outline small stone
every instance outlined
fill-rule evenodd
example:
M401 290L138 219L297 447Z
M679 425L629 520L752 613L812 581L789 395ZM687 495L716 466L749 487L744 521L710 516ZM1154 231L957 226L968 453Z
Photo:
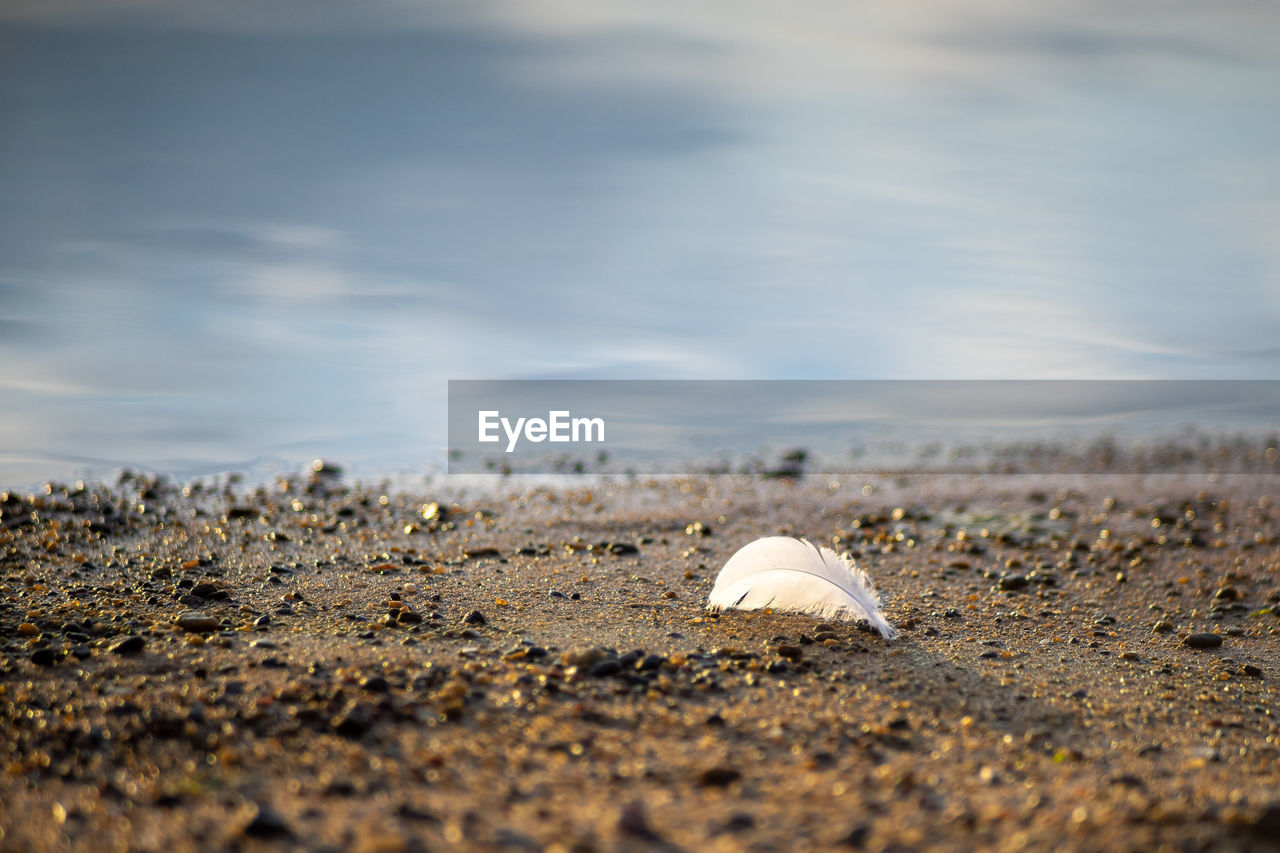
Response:
M777 647L775 651L781 657L793 661L799 661L805 656L802 648L796 645L786 644L782 644Z
M608 677L617 674L622 668L618 660L613 658L610 658L600 661L590 666L587 670L587 675L596 678Z
M566 666L575 666L581 668L588 668L608 657L608 653L605 649L598 647L576 647L561 654L561 662Z
M205 599L209 599L218 591L218 587L212 583L204 582L197 584L190 590L190 594Z
M400 610L397 619L402 624L419 624L424 620L420 613L405 608Z
M1203 632L1205 633L1195 633L1188 636L1183 640L1183 644L1191 648L1202 649L1211 649L1221 647L1223 640L1221 635L1213 633Z
M487 619L479 610L471 610L463 619L463 623L470 625L483 625L487 624Z
M243 834L250 837L263 839L291 837L293 833L282 816L266 806L258 806L255 816L244 829Z
M734 768L721 766L705 769L700 773L698 779L699 785L706 787L725 787L741 778L741 772Z
M649 842L658 842L663 839L649 826L642 807L638 802L622 808L617 824L618 831L625 836Z
M1009 591L1023 589L1028 585L1027 577L1019 574L1014 574L1001 577L998 582L999 589Z
M548 594L550 598L557 599L566 599L569 597L564 593L555 589L551 589Z
M193 612L186 612L177 617L176 624L184 630L194 633L211 633L218 630L219 624L217 619L209 615Z
M28 637L37 635L41 633L39 628L34 623L28 622L24 622L19 625L17 629L18 636Z
M141 652L145 646L145 641L141 637L132 635L123 638L111 645L108 650L109 652L120 655L129 655Z
M58 655L53 649L45 647L36 649L31 653L30 658L31 662L39 666L54 666L58 661Z
M1120 658L1127 661L1135 661L1140 659L1140 657L1136 652L1130 651L1126 651L1121 653Z
M1249 822L1248 827L1252 832L1261 838L1273 840L1280 834L1280 801L1267 805L1258 811Z
M869 834L869 828L863 825L859 825L852 828L844 837L840 839L840 844L857 849L861 849L865 846L867 838Z
M415 583L411 582L408 582L403 585L403 592L406 594L413 594L417 592L417 587Z
M636 669L641 672L646 672L655 670L661 667L664 659L662 656L655 654L650 654L636 662Z
M1161 619L1155 623L1152 628L1154 633L1168 633L1174 631L1174 626L1170 623Z
M364 734L372 726L372 714L366 707L357 704L352 706L331 720L331 726L337 734L349 738L357 738Z
M271 624L271 618L269 614L264 614L254 619L253 625L258 628L265 628Z
M1243 666L1243 673L1251 677L1260 678L1263 674L1263 670L1258 666L1251 664L1247 664Z
M389 691L389 683L383 676L370 676L361 680L360 684L366 691L383 693Z

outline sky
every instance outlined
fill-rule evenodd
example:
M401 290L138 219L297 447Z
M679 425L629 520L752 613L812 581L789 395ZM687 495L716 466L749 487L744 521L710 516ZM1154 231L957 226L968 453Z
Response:
M1280 8L1255 2L937 2L894 4L533 0L323 2L223 0L11 0L0 8L0 448L0 485L107 473L125 465L186 477L232 470L290 469L321 455L366 473L430 468L444 458L447 379L1280 379Z

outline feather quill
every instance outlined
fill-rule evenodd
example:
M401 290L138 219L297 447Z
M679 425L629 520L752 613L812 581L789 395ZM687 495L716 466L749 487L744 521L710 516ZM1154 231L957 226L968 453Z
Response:
M715 611L731 609L754 610L765 608L847 620L865 618L887 639L894 639L898 634L882 613L879 598L868 576L846 555L839 555L829 548L816 546L807 540L776 536L759 539L739 549L723 567L709 596L708 609Z

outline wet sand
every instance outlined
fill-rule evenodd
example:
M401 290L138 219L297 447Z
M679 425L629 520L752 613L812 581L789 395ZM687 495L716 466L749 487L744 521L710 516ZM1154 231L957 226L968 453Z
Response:
M132 478L114 486L4 496L0 558L0 850L757 850L904 849L1257 850L1280 839L1280 730L1273 712L1280 675L1280 518L1272 477L1121 476L767 480L733 478L545 489L512 481L487 493L388 493L323 476L241 493ZM766 612L707 615L703 606L718 569L741 544L772 534L799 535L851 552L875 581L901 637L890 644L862 626Z

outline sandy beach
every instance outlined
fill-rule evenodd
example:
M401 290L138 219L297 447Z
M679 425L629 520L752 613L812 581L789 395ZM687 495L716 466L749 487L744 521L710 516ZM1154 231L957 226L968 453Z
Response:
M1271 477L1148 476L688 479L548 489L513 479L484 491L385 491L318 474L253 489L182 486L147 478L0 497L0 848L7 850L558 850L1260 850L1280 840L1280 729L1273 712L1280 669L1280 518ZM889 643L863 625L766 612L707 614L703 606L720 567L744 543L782 533L849 551L875 582L901 638Z

